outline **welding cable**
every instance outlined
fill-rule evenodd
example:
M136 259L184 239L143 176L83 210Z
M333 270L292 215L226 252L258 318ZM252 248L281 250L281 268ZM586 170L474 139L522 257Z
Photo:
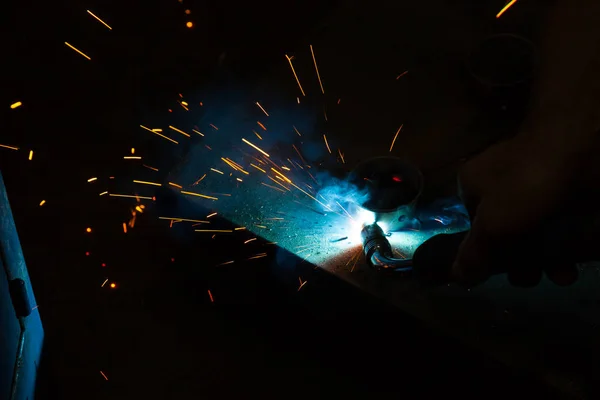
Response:
M378 269L384 270L388 270L396 272L405 272L412 271L412 259L402 259L391 257L378 251L374 251L370 259L370 262L372 266Z
M381 271L407 272L412 270L412 259L403 259L395 258L390 244L380 226L376 223L363 226L361 234L364 252L366 258L373 267Z

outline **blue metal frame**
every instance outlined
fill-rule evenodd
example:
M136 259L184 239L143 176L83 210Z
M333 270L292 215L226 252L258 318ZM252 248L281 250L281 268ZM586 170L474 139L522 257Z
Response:
M4 293L0 293L0 328L5 339L4 350L0 355L3 359L2 367L13 365L10 382L6 382L0 379L0 398L6 398L12 400L30 400L34 399L37 369L40 359L42 350L44 333L20 243L1 172L0 174L0 265L5 273L0 273L0 287ZM8 376L8 371L0 371L4 376Z

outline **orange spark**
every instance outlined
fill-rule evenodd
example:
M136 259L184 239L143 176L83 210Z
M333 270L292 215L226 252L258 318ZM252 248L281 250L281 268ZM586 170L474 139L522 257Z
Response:
M310 48L314 64L316 72L318 78L322 93L324 94L324 89L322 84L321 79L317 65L315 56L312 45L310 45Z
M104 372L102 371L100 371L101 375L103 376L106 381L108 381L108 379Z
M133 180L134 183L150 185L157 186L161 186L163 185L159 183L151 182L147 181Z
M42 200L39 205L39 206L43 206L46 202L45 200Z
M103 286L108 282L108 278L106 279L105 280L102 284L101 287L105 287ZM85 254L88 255L88 253Z
M197 185L200 182L206 177L206 174L205 174L195 182L191 185L193 186Z
M93 177L89 179L88 178L87 182L92 182L97 180L99 178L95 177Z
M180 189L182 189L182 186L174 183L172 182L168 182L169 185L176 187Z
M357 256L354 261L353 265L350 271L351 273L353 272L355 267L357 263L360 258L360 255L363 253L359 251Z
M193 23L190 21L189 20L186 24L187 29L188 28L192 28L193 27Z
M106 191L101 193L100 192L99 196L106 195L104 194L108 194L108 191Z
M258 147L245 139L246 138L242 138L242 141L250 146L254 148L263 154L268 157L270 157L269 154L268 154Z
M361 253L361 252L360 248L356 253L352 255L352 256L348 261L346 264L347 267L352 261L353 261L355 257L359 257Z
M325 133L324 136L323 134L324 139L327 149L330 154L332 153L327 140L326 137Z
M261 136L254 130L251 131L261 140L263 140Z
M124 233L127 233L127 225L124 221L123 224L122 223Z
M396 80L400 79L400 78L408 73L408 71L404 71L404 72L397 76L396 79Z
M21 106L22 104L22 102L18 101L14 103L10 106L11 109L15 109Z
M65 44L66 45L84 57L89 60L91 60L91 58L73 46L67 42L64 42Z
M271 167L271 170L277 174L279 176L285 181L289 183L291 183L291 180L289 179L284 175L275 169Z
M267 117L270 115L267 112L258 101L255 104L262 110Z
M219 230L213 229L215 230L208 229L206 230L195 230L195 232L202 232L221 233L230 233L234 231L232 230Z
M133 159L140 160L143 158L140 156L125 156L122 158L127 159Z
M212 217L218 214L216 213L218 212L213 212L215 213L212 213L206 216L207 219Z
M266 131L268 129L259 121L257 121L257 123L262 129Z
M159 219L168 220L179 222L185 221L188 222L205 223L209 223L208 221L204 221L191 219L180 218L174 217L159 217Z
M390 149L389 151L391 152L398 135L403 127L403 123L399 128L395 135L391 144Z
M249 175L249 173L245 171L241 165L228 158L226 159L228 163L229 164L235 166L237 170L238 170L243 173L247 175Z
M93 232L92 231L92 229L93 228L90 227L86 228L86 232L89 233Z
M515 4L517 0L511 0L505 7L501 9L499 13L496 16L496 18L500 18L510 7Z
M114 282L110 284L110 288L115 289L117 287L116 282L115 284Z
M222 160L227 164L233 169L237 171L238 170L240 169L234 164L232 162L225 158L221 157L221 161Z
M134 198L138 199L151 200L155 200L155 198L153 197L141 196L133 195L115 194L110 193L109 196L112 197Z
M307 163L306 162L299 151L296 147L297 146L293 145L292 146L299 156L302 161L306 166Z
M338 151L338 152L343 163L345 164L345 162L343 154L339 148Z
M257 256L249 257L248 260L256 259L261 258L268 256L267 255L267 253L263 253L256 255Z
M18 149L20 148L16 147L5 145L0 144L0 147L9 149L14 150L20 150Z
M321 202L313 196L308 193L294 184L290 182L290 184L312 199L316 201L323 206L329 211L333 211L330 207L325 204Z
M163 138L172 142L176 144L178 144L178 142L168 137L157 132L156 131L146 127L142 125L140 125L140 127Z
M214 303L214 299L212 294L210 290L207 291L210 299L211 303Z
M112 28L106 23L98 17L91 12L90 10L86 10L89 14L105 26L110 30L112 30Z
M298 134L298 136L302 137L300 136L302 136L295 126L293 126L294 131Z
M224 173L222 171L212 168L210 168L211 171L216 172L223 175Z
M267 172L263 169L251 163L250 164L251 166L260 171L264 173L265 173Z
M210 126L216 130L218 131L218 127L217 127L213 124L209 124L209 126Z
M143 166L154 171L158 171L156 172L160 171L156 168L143 164L142 164Z
M291 191L291 190L276 180L270 176L267 176L267 178L274 182L285 189L285 190L290 191ZM266 186L268 186L267 184Z
M295 70L293 66L292 61L293 57L290 58L288 55L285 55L289 63L295 78L297 82L303 96L305 96L305 94L299 80Z
M257 238L252 238L250 239L249 239L245 241L244 240L244 244L246 244L253 241L257 240Z
M204 136L204 134L203 134L197 130L196 129L192 129L192 131L202 136Z
M218 200L218 198L204 195L192 192L185 191L181 191L182 194L185 194L200 197L209 199L214 200Z
M181 130L170 125L169 124L169 128L177 132L182 134L187 137L189 137L191 136L187 133Z

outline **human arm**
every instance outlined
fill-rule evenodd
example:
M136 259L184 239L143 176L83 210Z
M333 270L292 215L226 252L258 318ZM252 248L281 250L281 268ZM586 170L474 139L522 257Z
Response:
M527 280L534 281L541 276L538 259L540 248L533 245L534 241L546 227L545 223L566 210L569 203L578 203L585 193L595 192L600 174L594 155L600 147L597 131L600 127L600 65L600 2L581 0L559 0L550 12L540 53L540 69L529 116L518 135L513 139L492 147L465 165L460 174L466 202L473 215L472 229L462 244L453 269L458 278L468 283L476 283L488 277L493 264L502 264L516 275L526 275ZM586 212L582 207L575 211ZM563 232L568 235L574 232Z

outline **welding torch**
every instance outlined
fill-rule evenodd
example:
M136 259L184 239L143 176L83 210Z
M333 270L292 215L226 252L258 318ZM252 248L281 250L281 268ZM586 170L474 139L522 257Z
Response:
M424 242L415 250L412 258L395 258L392 247L388 240L385 231L376 223L364 225L361 231L361 235L365 258L370 266L382 273L392 273L404 276L410 274L421 283L430 285L443 284L453 282L452 265L457 255L460 244L468 234L468 230L456 233L435 235ZM505 269L496 267L491 271L491 275L506 273Z
M407 272L412 270L413 264L412 259L402 259L394 257L392 248L382 228L376 223L372 223L363 226L361 233L362 242L365 256L371 266L380 271L384 271Z
M458 252L459 246L469 231L465 231L451 234L438 234L423 242L415 251L412 258L395 258L392 247L388 240L385 231L376 223L364 225L361 231L361 235L365 257L370 265L375 269L383 273L412 273L419 281L431 284L449 283L453 281L452 266ZM507 272L502 270L495 270L491 273L496 274Z
M381 272L399 273L403 276L409 273L421 283L428 285L446 284L455 281L452 271L452 267L460 246L469 231L468 230L456 233L434 235L417 247L411 259L395 258L390 244L384 231L377 223L362 226L361 234L365 257L372 267ZM526 238L515 239L520 247L519 254L527 254L530 246L536 248L535 252L529 255L528 262L535 263L541 266L546 270L554 266L584 264L592 260L600 260L600 248L596 245L600 240L600 234L591 231L594 221L589 218L575 218L571 216L558 219L549 220L546 225L547 229ZM488 266L490 275L494 275L507 273L514 264L522 264L525 259L514 259L508 258L506 262ZM575 232L584 230L582 236L575 235L567 240L557 232ZM556 252L560 248L562 252Z

